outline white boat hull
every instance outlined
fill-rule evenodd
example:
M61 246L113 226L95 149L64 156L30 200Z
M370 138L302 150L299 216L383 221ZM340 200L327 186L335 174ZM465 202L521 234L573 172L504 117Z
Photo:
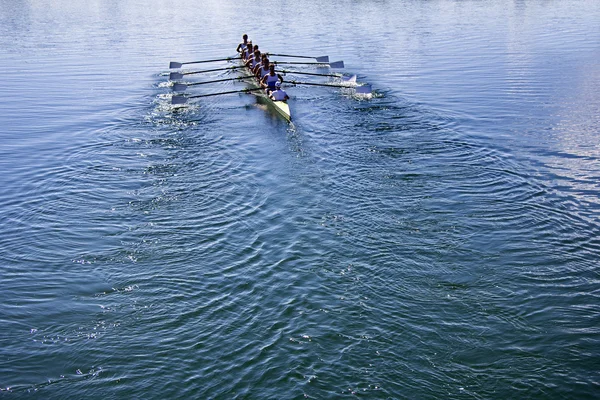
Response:
M259 99L261 101L274 111L281 117L287 121L287 122L291 122L291 115L290 108L287 102L281 101L275 101L270 98L263 90L254 92ZM247 81L249 85L252 89L260 88L260 84L257 78L249 79ZM252 74L249 68L246 68L247 73Z

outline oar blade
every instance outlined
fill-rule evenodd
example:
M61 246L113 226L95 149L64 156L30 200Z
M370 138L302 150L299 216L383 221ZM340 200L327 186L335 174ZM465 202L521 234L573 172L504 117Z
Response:
M356 75L353 75L349 77L344 76L342 79L345 82L352 83L356 83L357 77Z
M371 85L367 84L365 85L359 86L355 89L357 94L370 94L372 93L372 89Z
M182 63L171 61L169 65L169 68L174 69L180 68L182 67Z
M329 63L329 56L320 56L322 57L317 57L315 58L317 62L328 63Z
M183 73L173 72L169 74L169 80L178 80L183 78Z
M173 86L173 91L180 92L180 91L184 91L186 90L188 86L187 84L175 83Z
M187 97L183 96L179 96L175 95L177 96L173 96L171 102L172 105L177 105L184 104L188 101Z
M337 62L330 63L330 67L333 68L344 68L344 62L342 61L335 61Z

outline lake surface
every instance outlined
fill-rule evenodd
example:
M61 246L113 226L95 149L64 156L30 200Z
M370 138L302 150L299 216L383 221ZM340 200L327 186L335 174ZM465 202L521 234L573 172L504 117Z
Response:
M175 2L0 0L0 69L4 77L0 90L0 398L77 398L316 399L351 398L387 399L594 398L600 393L600 11L599 1L450 1L179 1ZM372 99L354 97L351 90L308 86L287 87L294 123L289 125L246 94L200 98L179 109L169 105L168 62L231 57L244 32L269 52L329 57L346 63L343 72L373 86ZM245 89L244 83L228 81L188 89L191 95ZM236 76L235 71L186 77L188 83ZM324 83L329 78L288 74L285 78ZM189 70L233 66L233 62L192 65ZM299 71L328 73L328 69L297 65Z

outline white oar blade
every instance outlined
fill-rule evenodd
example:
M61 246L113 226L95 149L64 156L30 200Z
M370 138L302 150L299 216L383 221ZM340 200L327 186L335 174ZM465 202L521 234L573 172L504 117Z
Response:
M315 58L317 62L329 63L329 56L320 56L322 57L317 57Z
M355 89L357 94L370 94L372 93L372 89L371 85L366 84L368 85L359 86Z
M357 77L356 75L352 75L351 77L344 77L341 79L345 82L352 83L356 83Z
M184 96L173 96L172 99L171 103L174 105L184 104L187 102L187 98Z
M174 61L170 62L169 67L169 68L174 69L180 68L182 67L182 63L176 62L172 62Z
M177 92L181 91L185 91L187 89L188 85L179 83L175 83L173 86L173 91L177 91Z
M338 61L336 62L330 63L330 67L333 68L344 68L344 62L342 61Z
M173 72L169 74L169 80L176 80L184 78L182 73Z

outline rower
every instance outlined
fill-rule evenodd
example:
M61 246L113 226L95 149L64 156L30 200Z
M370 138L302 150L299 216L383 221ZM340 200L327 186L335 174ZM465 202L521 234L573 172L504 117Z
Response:
M261 54L261 56L259 64L257 64L251 67L251 72L256 76L257 76L257 72L262 66L264 61L265 55L266 54Z
M259 66L261 62L261 53L258 49L256 50L255 50L254 54L248 61L248 66L252 71L256 68L257 64Z
M286 102L289 98L289 97L285 91L281 89L281 82L277 81L275 85L276 89L276 90L272 92L269 96L273 101L281 101Z
M256 44L253 46L255 47L248 45L248 49L249 53L248 56L244 62L245 62L247 67L251 69L254 68L254 56L256 53L258 51L258 59L260 62L260 50L259 52L258 49L258 45Z
M246 59L245 58L245 63L248 68L252 69L253 65L254 57L255 57L255 53L253 52L252 51Z
M264 55L263 53L261 64L255 68L253 72L259 80L260 81L261 81L263 77L269 73L270 69L270 66L269 68L270 63L268 58L265 53Z
M238 45L236 50L238 53L242 53L246 48L248 44L248 36L249 35L245 34L241 37L243 38L243 42L239 44Z
M268 94L276 89L276 83L284 81L281 75L275 73L275 65L271 63L269 67L269 73L262 78L261 82L261 86L265 88Z
M244 61L245 62L252 54L252 47L253 49L252 41L249 41L246 47L243 51L242 54L242 58Z

